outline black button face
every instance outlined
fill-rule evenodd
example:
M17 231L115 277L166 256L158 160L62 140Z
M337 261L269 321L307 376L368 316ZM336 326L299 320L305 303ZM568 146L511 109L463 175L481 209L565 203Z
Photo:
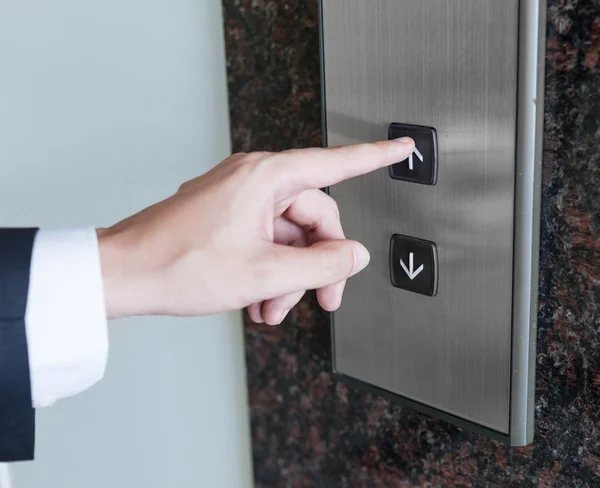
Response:
M390 264L391 282L394 287L429 296L435 296L437 292L438 275L437 268L437 246L432 242L399 235L393 235L390 244Z
M438 163L437 150L437 134L435 129L428 127L396 123L390 125L388 133L388 139L394 139L402 137L411 137L415 142L415 150L409 159L390 166L390 176L394 179L428 185L435 185L437 182L437 167Z

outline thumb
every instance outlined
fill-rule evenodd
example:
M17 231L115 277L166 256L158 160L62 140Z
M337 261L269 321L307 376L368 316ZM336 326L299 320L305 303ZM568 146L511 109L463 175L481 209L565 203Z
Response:
M269 261L276 264L269 276L261 285L268 298L302 290L317 289L338 283L361 271L368 265L370 258L369 252L363 245L354 240L336 240L322 241L307 247L302 248L280 245L273 246L270 253L266 256Z

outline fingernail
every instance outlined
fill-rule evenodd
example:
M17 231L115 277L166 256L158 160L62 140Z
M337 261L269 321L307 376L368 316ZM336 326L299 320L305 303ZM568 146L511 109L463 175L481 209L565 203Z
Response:
M352 271L352 275L356 274L365 268L368 264L370 260L370 255L368 251L365 247L360 244L356 244L354 248L354 266Z
M403 137L395 139L396 142L399 142L403 144L410 144L414 143L413 139L409 137Z
M285 309L283 313L281 318L280 323L283 322L283 321L286 317L290 311L290 309Z

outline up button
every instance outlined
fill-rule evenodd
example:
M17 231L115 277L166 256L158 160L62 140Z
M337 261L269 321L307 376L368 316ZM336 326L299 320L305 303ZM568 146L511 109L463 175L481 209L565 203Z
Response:
M437 181L438 156L437 152L437 134L434 128L421 126L397 123L390 124L388 132L388 139L396 139L402 137L411 137L415 142L415 149L412 155L406 160L390 166L390 175L393 179L422 184L427 185L435 185Z

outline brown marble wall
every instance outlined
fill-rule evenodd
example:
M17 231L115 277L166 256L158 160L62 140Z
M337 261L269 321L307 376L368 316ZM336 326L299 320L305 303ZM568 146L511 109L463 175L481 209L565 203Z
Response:
M319 310L312 295L303 301L279 329L248 326L246 344L256 482L258 487L471 487L498 486L523 487L600 487L600 0L549 0L541 281L539 320L536 439L532 447L513 449L340 384L331 378L330 340L327 316ZM321 145L320 95L317 0L223 0L233 143L235 151L270 150Z

